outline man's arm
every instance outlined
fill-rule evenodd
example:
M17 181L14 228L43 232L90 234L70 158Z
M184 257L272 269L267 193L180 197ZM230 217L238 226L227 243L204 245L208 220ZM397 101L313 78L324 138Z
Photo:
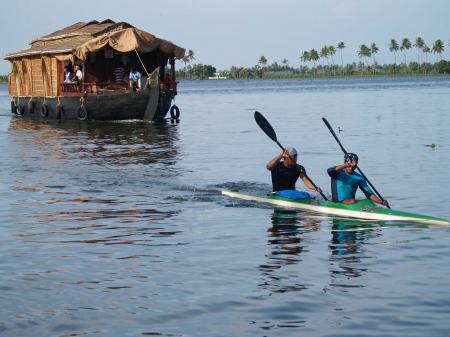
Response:
M266 164L266 168L269 170L272 170L276 165L284 156L284 151L282 151L279 155L275 157Z
M381 200L370 188L365 180L363 180L360 184L359 186L363 192L366 196L368 198L374 202L385 206L388 206L389 204L387 200Z
M374 202L385 206L389 206L389 204L387 200L381 200L377 195L373 194L370 197L370 199Z
M319 187L315 188L313 184L309 178L306 174L307 173L302 174L301 172L300 177L304 183L306 187L307 187L311 190L320 193L321 191L321 189Z
M300 169L300 173L299 175L300 179L304 182L305 186L311 190L320 193L321 191L321 190L318 186L317 189L309 178L306 173L306 171L303 166L299 165Z
M348 163L343 163L343 164L332 167L327 170L327 172L332 178L336 178L338 172L343 170L349 167L350 167Z

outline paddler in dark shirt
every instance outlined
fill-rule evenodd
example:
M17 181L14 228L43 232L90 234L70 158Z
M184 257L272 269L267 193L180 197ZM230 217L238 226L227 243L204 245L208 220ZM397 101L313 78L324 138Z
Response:
M355 172L358 162L358 156L353 153L347 153L344 157L344 164L329 168L327 171L331 178L332 200L334 202L340 202L344 204L351 204L355 202L355 195L358 188L360 188L367 198L372 200L374 202L387 206L389 205L387 200L382 200L376 195L373 192L368 185L367 182L359 173Z
M273 190L276 194L286 197L296 199L305 199L310 198L309 194L305 192L295 190L295 184L299 177L300 177L306 186L313 191L317 192L321 192L320 188L315 188L306 174L305 168L297 163L297 150L291 147L288 147L277 156L267 163L266 168L271 171Z

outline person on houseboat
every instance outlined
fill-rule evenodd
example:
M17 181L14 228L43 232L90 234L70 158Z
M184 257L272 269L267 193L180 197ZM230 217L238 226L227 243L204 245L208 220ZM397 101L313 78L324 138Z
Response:
M65 66L64 69L64 81L62 82L67 83L72 83L72 74L70 70L69 66Z
M271 173L273 192L281 196L293 199L306 199L311 198L309 193L297 190L295 188L296 181L300 178L308 189L321 193L320 187L316 189L306 174L305 168L301 165L297 164L297 160L298 156L295 148L288 147L277 156L267 163L266 167Z
M114 70L113 73L115 82L118 84L124 84L125 70L122 60Z
M136 91L136 89L140 90L141 88L141 76L140 72L131 67L130 70L129 78L130 84L130 89L131 87L133 91Z
M74 67L74 71L75 75L73 79L73 82L76 83L81 83L83 78L82 70L80 65L75 65Z
M345 204L352 204L356 201L355 196L357 189L360 188L367 198L373 201L373 202L388 206L389 204L387 200L382 200L371 190L363 176L356 172L355 172L358 162L358 156L353 153L347 153L344 157L344 163L330 168L327 171L331 178L332 200L334 202L339 202Z

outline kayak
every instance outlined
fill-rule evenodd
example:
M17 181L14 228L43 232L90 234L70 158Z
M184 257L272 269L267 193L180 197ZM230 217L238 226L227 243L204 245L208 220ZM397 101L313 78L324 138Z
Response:
M395 221L402 221L415 222L434 225L448 226L450 222L446 219L394 210L379 206L369 199L359 200L352 204L346 204L314 199L290 199L279 196L275 194L257 195L246 194L235 191L223 190L222 194L229 197L275 205L279 206L335 216L368 220Z

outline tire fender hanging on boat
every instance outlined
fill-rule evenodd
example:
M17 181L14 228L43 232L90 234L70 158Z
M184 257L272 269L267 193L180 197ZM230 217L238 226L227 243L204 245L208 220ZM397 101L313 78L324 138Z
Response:
M84 105L84 101L85 99L86 98L82 97L80 99L81 104L77 111L77 117L80 121L84 121L87 120L89 115L87 110Z
M48 117L48 107L44 100L43 104L41 105L40 112L41 116L45 118Z
M175 121L179 122L180 112L180 110L177 105L174 104L170 109L171 122L173 123Z
M64 108L60 101L59 96L58 99L57 97L58 101L58 102L56 106L56 119L58 119L58 120L62 118L64 112Z
M25 115L24 114L24 109L22 105L18 104L17 103L16 109L16 113L21 116Z
M36 102L36 101L31 98L30 99L28 103L28 112L32 114L35 112Z

